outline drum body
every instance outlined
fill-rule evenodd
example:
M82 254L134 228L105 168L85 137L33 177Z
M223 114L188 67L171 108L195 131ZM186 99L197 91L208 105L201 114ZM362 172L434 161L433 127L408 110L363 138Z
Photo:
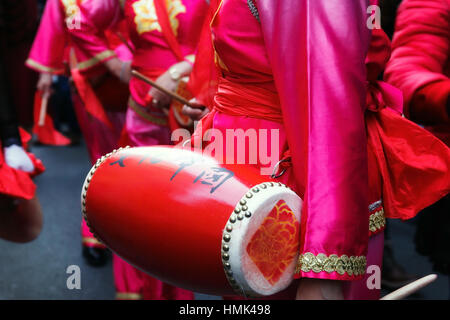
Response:
M285 289L292 281L299 250L299 225L302 200L289 188L260 174L258 169L243 165L222 165L212 158L197 152L170 147L157 146L120 149L100 159L87 176L82 192L82 206L85 217L94 234L117 254L130 263L151 275L167 283L197 292L218 295L266 296Z

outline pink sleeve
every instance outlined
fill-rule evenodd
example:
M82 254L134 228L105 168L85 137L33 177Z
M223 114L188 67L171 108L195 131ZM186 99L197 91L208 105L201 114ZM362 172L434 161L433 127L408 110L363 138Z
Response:
M64 73L64 67L65 49L67 45L68 36L65 27L65 18L63 10L60 4L59 0L48 0L44 11L38 31L28 58L26 61L27 66L39 72L44 72L56 74L60 74Z
M117 25L120 21L122 17L122 11L119 1L115 0L104 0L100 1L94 0L87 0L82 3L79 16L80 20L77 28L73 28L69 30L74 45L76 49L77 59L77 68L82 71L89 69L116 56L115 52L109 45L107 36L105 35L105 31Z
M441 83L443 87L447 86L447 95L449 78L444 75L444 66L449 62L450 38L450 10L448 1L438 0L404 0L399 8L396 23L396 29L392 45L393 49L392 55L385 72L385 80L403 91L405 101L404 110L407 117L414 116L410 112L411 102L414 98L415 93L422 88L436 82ZM426 108L422 108L413 120L429 119ZM441 115L444 111L444 106L438 111ZM435 109L429 111L435 114Z
M368 1L362 0L343 1L339 0L297 0L294 7L291 1L259 0L257 2L265 42L281 104L298 189L304 192L304 204L301 221L301 239L298 275L302 277L345 280L360 280L365 272L368 237L368 184L367 145L364 118L366 91L366 76L365 61L370 39L370 31L366 25Z

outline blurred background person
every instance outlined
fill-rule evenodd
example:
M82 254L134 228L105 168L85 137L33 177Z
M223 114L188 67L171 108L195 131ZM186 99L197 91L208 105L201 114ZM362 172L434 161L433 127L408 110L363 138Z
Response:
M108 51L109 46L105 31L116 27L119 20L125 18L129 40L122 39L134 54L131 64L125 65L118 58L101 59L101 63L111 73L121 78L129 79L130 98L127 105L126 126L127 144L134 146L167 145L171 144L171 128L168 115L172 100L170 96L154 88L141 80L131 76L131 67L170 91L176 91L182 78L190 74L200 33L208 7L208 0L105 0L101 2L89 1L83 2L83 9L90 2L95 3L96 10L80 10L80 16L83 23L71 31L72 40L80 50L91 56L96 56ZM112 255L117 299L153 299L157 300L176 299L194 299L193 293L164 283L131 266L116 255Z
M27 85L30 79L29 75L19 62L23 58L27 51L26 47L30 40L29 35L35 28L36 6L33 1L7 1L0 2L0 238L11 241L23 243L34 240L41 232L43 221L40 205L36 195L36 187L31 178L45 171L42 162L26 151L26 142L31 138L24 130L20 130L17 114L18 109L24 117L28 112L32 119L33 111L27 109L26 92L33 93ZM18 106L24 107L21 110Z
M405 269L405 267L399 263L394 251L390 223L391 225L390 219L387 218L385 228L385 236L382 275L382 279L381 283L383 289L390 291L397 289L418 278L418 275L408 273ZM381 15L381 26L383 30L390 39L392 39L397 15L397 10L402 0L380 0L378 6L379 4ZM379 79L383 79L383 71L378 75Z
M99 158L117 147L121 138L125 119L124 107L128 96L127 83L128 79L123 78L119 79L120 75L111 73L102 64L103 60L114 59L119 60L121 65L127 67L127 61L131 61L131 53L126 46L116 39L120 30L107 30L107 48L103 51L91 55L80 49L72 35L87 22L82 20L81 10L97 10L98 1L71 1L47 0L39 28L27 61L26 65L40 73L37 88L43 99L49 99L53 92L53 75L70 75L72 85L71 96L77 119L84 137L92 164ZM103 266L107 260L107 254L105 246L95 239L84 220L82 220L82 241L83 255L92 266ZM110 23L119 17L100 15L100 24Z
M450 26L450 0L404 0L399 7L393 42L393 53L385 73L385 79L402 90L404 95L404 113L407 118L423 126L449 146L450 142ZM430 258L434 270L448 275L450 271L450 199L448 194L444 199L425 209L418 219L415 239L416 251Z

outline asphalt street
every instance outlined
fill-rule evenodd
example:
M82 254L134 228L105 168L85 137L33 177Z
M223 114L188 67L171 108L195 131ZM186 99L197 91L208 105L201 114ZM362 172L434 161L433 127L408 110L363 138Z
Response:
M39 238L29 244L16 244L0 240L0 299L60 299L64 300L81 299L100 299L105 300L114 299L115 295L113 281L111 259L106 266L98 268L87 265L82 258L81 251L80 221L81 217L80 192L85 177L90 168L90 165L85 147L81 144L77 146L63 147L34 146L32 150L44 163L47 169L45 173L35 179L38 188L37 192L44 212L44 226ZM410 222L390 221L395 255L408 272L423 275L433 273L429 261L415 252L413 238L415 226L414 221ZM449 299L449 278L438 273L438 280L415 295L411 299ZM78 266L81 272L81 288L68 289L67 280L71 274L67 273L68 268L73 265ZM220 299L217 297L197 294L196 299Z

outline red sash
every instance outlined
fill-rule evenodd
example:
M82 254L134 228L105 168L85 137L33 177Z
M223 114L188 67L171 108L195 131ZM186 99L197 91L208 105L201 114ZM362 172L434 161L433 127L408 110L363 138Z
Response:
M450 189L450 149L442 142L430 133L419 126L404 118L398 112L402 106L401 91L383 82L370 82L367 98L367 109L365 117L368 139L368 145L374 152L378 168L383 179L382 194L385 217L392 218L409 219L413 217L420 211L449 193ZM220 79L218 93L215 98L213 110L201 120L191 139L191 144L196 148L203 146L203 140L202 133L213 127L214 116L217 112L237 116L246 116L282 122L280 105L276 97L272 94L267 95L267 90L254 86L240 84Z
M170 23L169 17L165 1L163 0L154 0L155 8L158 20L162 30L162 34L163 34L167 43L171 49L178 61L183 61L184 59L180 46L176 38Z

